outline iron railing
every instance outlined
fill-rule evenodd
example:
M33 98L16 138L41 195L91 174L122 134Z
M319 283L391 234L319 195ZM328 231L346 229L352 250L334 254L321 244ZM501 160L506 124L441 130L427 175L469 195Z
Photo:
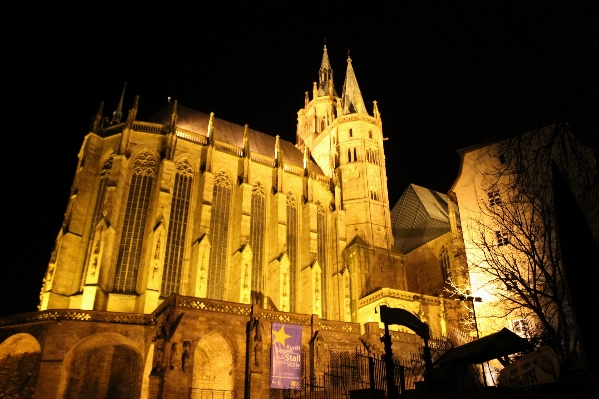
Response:
M218 390L210 389L194 388L190 388L188 399L235 399L235 391L229 390Z

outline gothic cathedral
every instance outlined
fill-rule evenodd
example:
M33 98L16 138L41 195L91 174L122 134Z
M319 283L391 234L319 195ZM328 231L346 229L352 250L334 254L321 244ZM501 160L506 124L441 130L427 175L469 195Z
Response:
M0 319L0 384L10 397L94 398L282 398L282 390L269 387L271 332L279 322L301 331L301 381L322 382L321 389L337 392L340 380L327 380L326 372L344 374L341 359L349 359L362 350L379 357L383 354L382 324L376 310L381 305L404 308L428 324L437 352L471 340L468 314L460 302L443 295L447 285L468 284L461 228L455 198L411 184L392 210L389 204L381 117L375 101L371 115L365 105L349 57L341 97L335 89L333 73L325 46L318 78L297 116L296 144L182 106L175 101L166 103L149 121L137 120L139 97L123 121L123 96L111 119L103 116L102 104L82 145L68 206L43 282L39 311ZM419 361L424 341L408 328L393 326L394 356L408 366ZM411 368L410 382L422 380L422 366Z
M399 253L393 246L381 117L375 101L371 116L366 108L349 57L341 97L335 89L332 70L325 46L321 66L311 96L306 91L305 106L298 112L296 144L201 113L173 102L168 103L149 121L137 120L138 98L122 123L122 100L110 123L99 110L91 131L84 140L65 218L42 288L40 310L62 308L140 313L150 313L171 293L261 306L265 309L316 315L331 320L358 321L358 299L382 287L406 291L406 276Z

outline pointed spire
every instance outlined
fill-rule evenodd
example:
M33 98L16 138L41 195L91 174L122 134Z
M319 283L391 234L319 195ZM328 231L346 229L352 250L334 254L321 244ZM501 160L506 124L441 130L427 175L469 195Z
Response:
M306 177L307 176L309 172L310 161L309 156L310 158L309 152L307 147L308 146L304 147L303 162L303 166Z
M127 83L125 82L121 97L116 110L113 112L113 116L111 124L117 124L121 122L122 114L123 116L122 110L125 91Z
M276 136L275 145L275 167L279 167L282 166L282 154L280 146L280 136L278 135Z
M334 92L333 81L333 71L330 64L327 49L325 44L323 52L323 55L319 72L318 96L330 95Z
M352 60L348 57L347 61L348 63L345 80L342 93L342 110L343 114L357 113L362 114L368 114L363 100L351 62Z
M171 116L170 127L170 132L174 134L175 133L177 118L178 120L177 110L178 102L176 99L173 104L173 108Z
M177 141L176 129L176 125L178 117L177 112L177 107L178 103L176 99L173 104L173 107L171 116L169 133L167 135L166 158L170 160L174 159L175 150Z
M326 45L324 45L323 54L321 65L321 70L326 69L331 69L329 61L328 54L327 50Z
M243 155L244 157L248 157L250 153L250 145L248 131L248 124L246 124L244 128L243 139Z
M99 131L102 119L103 110L104 102L102 101L99 106L98 110L96 114L92 128L92 132L97 133Z
M375 101L373 101L374 106L373 109L373 115L376 119L380 119L380 113L378 107L376 99Z
M134 118L136 118L136 116L138 109L139 102L140 96L138 95L136 95L134 99L133 110L134 114Z
M210 114L210 118L208 123L208 127L207 134L208 144L210 144L212 140L213 133L214 127L213 125L214 121L214 112L211 112Z
M134 100L133 107L131 110L129 110L128 116L126 122L126 126L130 128L133 126L133 123L136 119L136 117L138 109L139 99L139 95L136 95Z

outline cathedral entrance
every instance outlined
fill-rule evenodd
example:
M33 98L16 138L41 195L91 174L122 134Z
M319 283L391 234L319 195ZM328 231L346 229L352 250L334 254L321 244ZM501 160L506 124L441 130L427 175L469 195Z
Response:
M142 356L129 340L117 334L109 333L103 333L94 335L85 339L70 350L64 360L65 368L62 388L64 393L62 397L68 399L86 398L91 399L101 399L105 398L122 399L138 398L140 394L140 375L142 368Z
M234 371L233 352L227 339L223 337L218 331L212 331L201 339L196 347L194 355L193 378L190 399L234 399Z

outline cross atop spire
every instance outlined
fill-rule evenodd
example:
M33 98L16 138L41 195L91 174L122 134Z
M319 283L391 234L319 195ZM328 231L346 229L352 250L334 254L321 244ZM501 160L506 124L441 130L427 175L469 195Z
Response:
M345 80L342 93L342 113L345 114L357 113L364 114L368 114L360 91L352 65L349 55L347 61L348 63Z
M333 78L333 71L330 65L326 44L324 47L320 70L319 71L319 75L318 96L324 96L330 94L331 87L334 93Z

